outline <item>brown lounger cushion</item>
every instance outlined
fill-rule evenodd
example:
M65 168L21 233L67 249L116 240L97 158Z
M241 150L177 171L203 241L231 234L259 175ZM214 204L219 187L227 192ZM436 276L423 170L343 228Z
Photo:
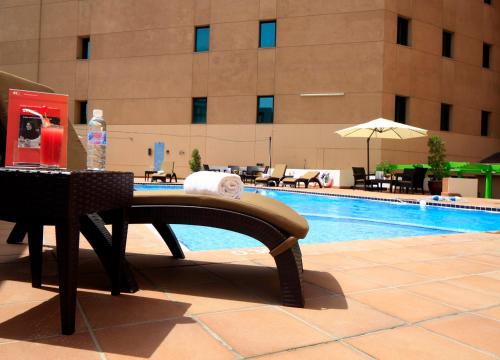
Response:
M199 206L223 209L241 213L259 218L287 232L291 235L299 239L304 238L308 231L309 227L307 221L298 213L283 203L273 199L254 193L244 193L241 199L237 200L215 196L186 194L183 190L165 190L161 191L134 191L133 206L144 205L176 205Z

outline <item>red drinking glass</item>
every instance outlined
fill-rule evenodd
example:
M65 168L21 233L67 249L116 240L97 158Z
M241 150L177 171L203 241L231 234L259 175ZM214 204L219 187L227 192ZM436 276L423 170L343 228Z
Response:
M64 127L57 125L51 124L48 126L41 127L40 159L40 165L43 167L51 167L60 168L60 161L62 145L64 133Z

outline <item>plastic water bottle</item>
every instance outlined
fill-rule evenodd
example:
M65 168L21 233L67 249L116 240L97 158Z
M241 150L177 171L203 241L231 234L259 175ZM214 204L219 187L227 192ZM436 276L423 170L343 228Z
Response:
M92 170L105 170L106 150L106 124L103 115L103 111L99 109L93 109L93 117L89 121L87 127L87 169Z

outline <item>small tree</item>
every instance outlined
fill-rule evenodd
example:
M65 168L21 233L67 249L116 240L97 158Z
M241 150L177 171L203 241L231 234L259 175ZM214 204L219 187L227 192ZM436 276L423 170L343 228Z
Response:
M445 157L446 157L445 146L444 142L441 138L436 135L432 135L428 140L427 144L429 149L428 158L428 164L430 167L433 175L433 179L436 181L442 180L447 175L448 171L447 172Z
M189 161L189 165L191 170L193 173L201 170L201 157L198 149L194 148L191 155L191 160Z

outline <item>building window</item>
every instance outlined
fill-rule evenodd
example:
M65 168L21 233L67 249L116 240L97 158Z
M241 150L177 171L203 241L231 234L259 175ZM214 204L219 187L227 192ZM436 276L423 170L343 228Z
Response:
M81 101L76 101L76 116L75 123L78 124L87 124L88 103L87 101L83 100Z
M490 112L486 111L481 111L481 136L488 136L488 131L489 124Z
M408 46L409 46L410 41L409 40L409 32L410 20L406 18L401 17L397 17L397 44Z
M210 27L208 26L203 26L201 27L196 27L195 30L195 52L204 52L209 50L210 34Z
M83 37L79 37L78 40L78 51L77 58L79 59L83 59L85 60L90 58L90 47L91 45L89 36L85 36Z
M192 123L195 124L206 124L207 122L207 99L206 97L204 98L193 98L192 119Z
M450 131L450 121L451 109L451 105L442 103L441 106L441 111L440 130L443 131Z
M395 121L401 123L406 123L406 115L407 111L406 109L407 101L407 97L401 96L397 96L396 94L395 101Z
M274 111L274 96L258 96L257 113L257 123L273 123Z
M259 48L272 48L276 47L276 20L270 21L260 21L259 44Z
M483 68L490 68L490 61L491 45L486 43L483 43L483 53L482 64Z
M452 58L452 41L453 35L452 33L447 31L443 31L442 40L442 56L445 57Z

